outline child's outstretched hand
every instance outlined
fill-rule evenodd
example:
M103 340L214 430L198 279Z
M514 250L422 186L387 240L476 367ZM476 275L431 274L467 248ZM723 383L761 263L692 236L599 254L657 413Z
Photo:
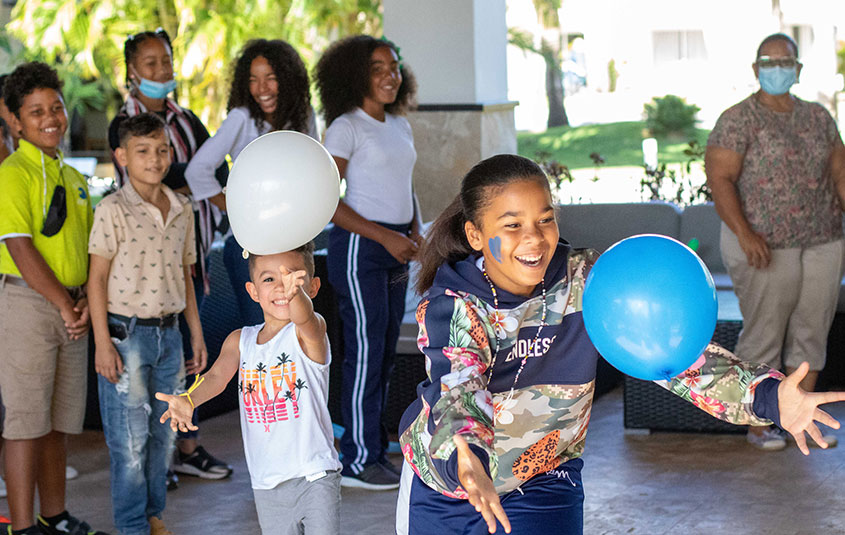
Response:
M305 282L305 278L307 274L305 270L290 271L283 265L280 266L281 277L281 281L283 285L285 293L285 299L289 302L295 297Z
M183 432L199 430L192 422L193 408L185 396L181 396L166 394L158 391L155 395L156 399L167 402L169 406L168 410L164 412L160 419L160 423L164 423L170 418L170 426L173 431L181 431Z
M807 362L803 362L794 372L782 380L778 388L778 401L781 423L781 427L793 436L801 452L805 455L809 455L809 450L806 442L805 431L821 448L827 448L827 443L823 440L823 436L816 423L819 422L835 429L840 427L839 422L826 412L817 407L822 404L845 401L845 392L830 392L818 393L808 392L799 387L799 382L808 374L809 366Z
M506 533L512 532L510 524L491 479L487 474L478 457L473 453L465 439L459 435L455 435L454 440L456 444L458 453L458 477L468 496L468 500L483 517L487 524L489 533L495 533L497 528L497 519L502 525Z

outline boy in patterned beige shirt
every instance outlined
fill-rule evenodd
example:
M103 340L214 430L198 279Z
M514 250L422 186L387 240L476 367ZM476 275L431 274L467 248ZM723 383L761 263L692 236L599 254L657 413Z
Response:
M187 363L187 373L197 373L205 367L207 358L190 270L196 260L193 213L189 199L161 183L171 163L170 146L163 121L154 114L145 113L125 120L119 129L120 147L114 152L118 162L127 168L129 179L120 190L102 200L97 206L88 248L90 255L89 292L92 324L94 329L101 415L111 461L111 488L115 525L122 535L168 535L161 518L166 498L166 474L174 441L174 432L157 420L168 404L153 399L156 391L177 392L184 380L182 343L177 317L183 310L190 329L194 358Z

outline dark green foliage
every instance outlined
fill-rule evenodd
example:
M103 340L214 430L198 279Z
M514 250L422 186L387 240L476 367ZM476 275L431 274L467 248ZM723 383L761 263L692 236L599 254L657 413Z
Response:
M667 95L663 97L655 97L651 102L644 105L644 115L647 127L653 135L687 135L693 132L697 122L696 115L700 108L691 104L687 104L683 98L673 95Z

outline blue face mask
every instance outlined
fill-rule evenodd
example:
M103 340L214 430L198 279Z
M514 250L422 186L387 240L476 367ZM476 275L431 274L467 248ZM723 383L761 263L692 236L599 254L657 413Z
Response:
M138 84L136 81L136 86L141 93L151 99L164 99L168 94L176 89L176 83L174 79L164 83L157 82L139 77L141 81Z
M797 67L781 67L762 67L758 68L758 78L761 88L768 94L777 96L787 93L792 85L796 82L797 72Z

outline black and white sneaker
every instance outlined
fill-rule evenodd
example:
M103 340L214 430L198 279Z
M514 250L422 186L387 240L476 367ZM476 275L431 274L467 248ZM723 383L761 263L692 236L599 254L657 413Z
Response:
M89 524L71 515L66 511L55 517L51 518L49 521L41 515L37 515L37 526L42 535L109 535L106 533L92 529Z
M202 446L198 446L192 454L184 454L177 449L176 457L171 467L172 470L180 474L196 476L204 479L219 480L230 476L233 470L231 466L209 454Z
M360 488L368 490L391 490L399 488L400 477L376 461L365 466L361 472L357 474L342 474L341 486L349 488Z
M176 490L178 487L178 481L179 483L178 477L172 470L168 469L166 473L166 487L168 491Z
M401 478L401 465L397 466L385 456L378 462L383 468Z

